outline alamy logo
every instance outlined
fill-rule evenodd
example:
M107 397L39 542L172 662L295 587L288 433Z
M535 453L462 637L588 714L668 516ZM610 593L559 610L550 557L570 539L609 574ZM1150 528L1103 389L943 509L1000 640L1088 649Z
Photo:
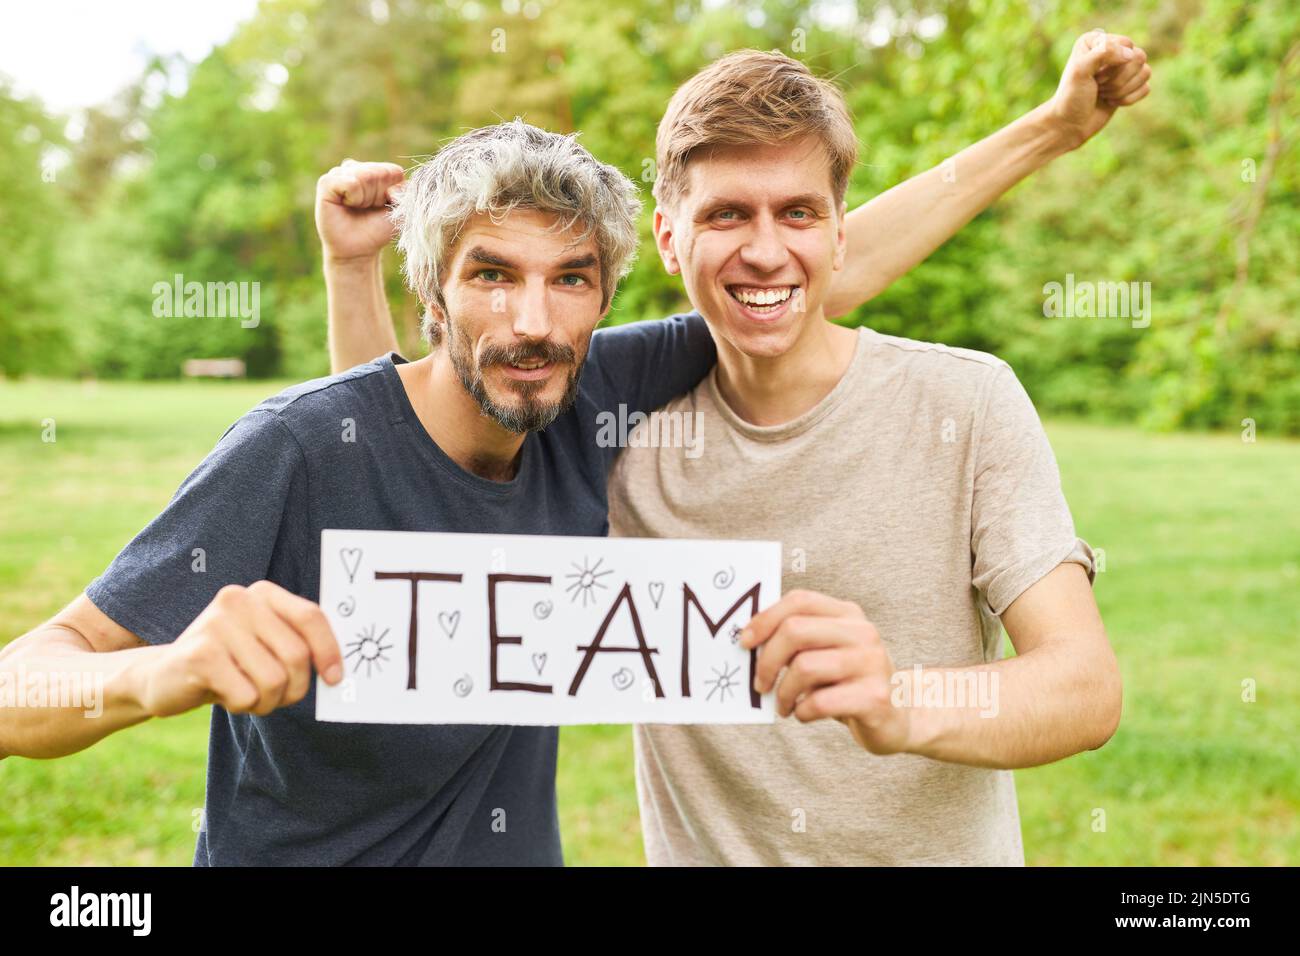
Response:
M891 677L891 702L895 707L930 708L978 709L981 718L995 718L999 712L999 673L992 670L925 670L918 664L907 670L896 671Z
M155 317L174 317L241 318L241 328L256 328L260 322L260 282L212 282L184 281L183 274L175 274L172 283L162 281L154 283L151 291L154 296L152 311Z
M1104 318L1111 317L1130 318L1132 328L1147 328L1151 321L1151 282L1109 282L1075 281L1074 273L1067 273L1064 284L1054 281L1045 284L1042 291L1044 296L1043 313L1044 317L1087 318Z
M30 670L20 661L16 671L0 672L0 707L82 708L84 717L97 718L103 714L104 676L101 672L77 672Z
M148 936L151 930L151 893L80 893L78 886L72 885L70 893L58 893L51 897L50 925L58 927L131 927L135 936Z
M685 458L699 458L703 449L703 416L701 412L655 411L648 415L641 411L628 412L627 405L620 402L617 415L611 411L600 411L595 418L598 428L596 443L601 448L618 447L686 448Z

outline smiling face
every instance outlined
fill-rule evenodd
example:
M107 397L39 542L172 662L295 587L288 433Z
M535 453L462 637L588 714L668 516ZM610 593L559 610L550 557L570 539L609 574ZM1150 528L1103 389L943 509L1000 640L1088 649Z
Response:
M784 355L814 323L824 319L823 306L833 273L844 265L844 205L835 201L827 152L818 138L809 136L774 145L726 146L702 151L687 167L686 189L670 211L655 211L656 242L668 272L681 272L691 304L705 317L716 336L751 357Z
M522 432L544 428L572 404L592 333L609 306L603 303L598 250L593 238L577 242L583 230L577 225L565 231L556 231L554 215L518 207L496 223L482 213L468 220L457 241L442 286L446 309L433 309L443 327L443 341L462 384L486 415L511 432Z

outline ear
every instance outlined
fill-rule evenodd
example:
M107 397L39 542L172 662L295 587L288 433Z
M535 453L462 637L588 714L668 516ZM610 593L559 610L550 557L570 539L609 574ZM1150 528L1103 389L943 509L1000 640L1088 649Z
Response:
M671 221L662 208L656 207L653 218L653 229L656 245L662 261L668 274L675 275L681 273L680 265L672 245L673 229Z
M441 330L445 332L445 312L437 303L431 300L421 297L420 300L431 322L439 326Z
M844 267L847 249L847 226L846 222L847 212L847 201L842 201L839 206L837 220L836 246L833 264L833 269L837 271Z

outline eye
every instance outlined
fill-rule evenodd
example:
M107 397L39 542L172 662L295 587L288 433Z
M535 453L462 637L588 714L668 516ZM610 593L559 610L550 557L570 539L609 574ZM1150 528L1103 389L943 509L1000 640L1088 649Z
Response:
M477 277L489 282L498 282L504 280L504 273L498 269L484 269L476 273Z
M737 221L740 217L739 211L732 209L723 209L716 212L714 218L723 221Z
M559 281L563 284L575 288L588 283L587 277L577 274L568 274L560 277Z
M813 217L811 211L805 208L797 208L789 211L788 216L799 222L810 221Z

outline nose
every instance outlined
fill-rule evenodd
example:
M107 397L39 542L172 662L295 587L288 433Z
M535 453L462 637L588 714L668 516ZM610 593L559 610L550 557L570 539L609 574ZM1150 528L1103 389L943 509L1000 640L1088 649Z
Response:
M540 280L527 282L515 304L512 329L517 337L535 340L545 340L552 332L551 308L545 281Z
M789 258L789 252L780 234L778 226L770 216L762 215L755 218L748 237L740 251L741 262L761 272L773 272L784 266Z

